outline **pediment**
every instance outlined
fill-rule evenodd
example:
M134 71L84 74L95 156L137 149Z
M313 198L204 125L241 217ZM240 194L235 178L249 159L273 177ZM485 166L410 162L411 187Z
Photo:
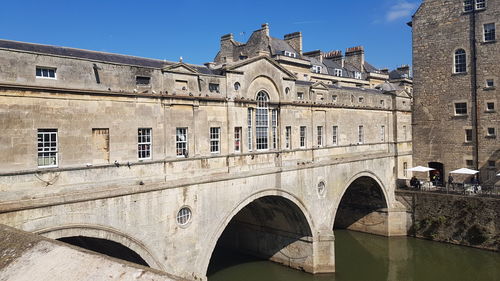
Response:
M198 74L200 73L190 66L182 62L167 66L162 69L164 71L174 72L192 74Z
M329 88L325 83L321 82L317 82L315 83L310 86L312 88L310 89L320 90L324 90L328 91Z
M281 72L286 76L284 77L291 80L295 80L297 79L295 75L291 72L272 59L266 56L259 56L253 58L247 59L232 65L226 67L225 70L228 71L239 71L243 68L248 65L253 64L264 61L270 65L272 67Z

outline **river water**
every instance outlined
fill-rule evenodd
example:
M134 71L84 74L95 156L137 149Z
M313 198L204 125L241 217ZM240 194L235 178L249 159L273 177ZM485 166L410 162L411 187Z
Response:
M494 252L406 237L390 238L343 230L335 231L336 263L336 273L325 275L313 275L288 268L268 261L256 260L250 257L245 257L222 253L214 258L208 273L208 281L370 281L475 281L500 281L500 256L499 252Z

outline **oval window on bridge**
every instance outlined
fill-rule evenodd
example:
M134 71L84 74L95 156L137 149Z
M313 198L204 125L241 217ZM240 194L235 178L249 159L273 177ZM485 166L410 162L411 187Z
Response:
M325 185L324 181L320 181L318 184L317 189L319 195L322 196L324 195L325 191Z
M192 215L190 208L186 207L184 207L180 209L176 216L177 222L180 226L185 226L190 222Z

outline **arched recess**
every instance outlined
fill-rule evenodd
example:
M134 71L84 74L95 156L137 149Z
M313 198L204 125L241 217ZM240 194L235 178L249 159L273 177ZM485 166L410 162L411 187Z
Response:
M347 183L342 193L341 199L337 204L335 211L334 220L332 224L332 229L346 229L382 235L388 235L389 231L388 216L388 209L389 203L387 193L380 180L373 174L369 172L362 172L352 177Z
M249 85L247 92L250 99L255 99L257 94L261 91L265 91L269 96L269 101L273 103L280 101L280 88L273 79L264 75L260 75L255 77Z
M216 232L210 238L206 253L202 258L201 263L203 272L208 273L210 263L218 248L231 247L243 253L263 259L268 259L292 267L308 271L312 271L312 233L315 228L310 214L301 201L293 195L282 190L271 189L261 191L242 200L223 220L219 225Z
M165 269L147 248L144 244L136 239L113 228L97 225L75 224L71 224L43 229L36 231L32 231L36 234L42 235L49 238L64 241L64 238L77 237L84 237L94 239L100 239L93 242L99 241L103 242L106 241L110 241L123 246L131 251L136 253L149 266L153 268L165 271Z

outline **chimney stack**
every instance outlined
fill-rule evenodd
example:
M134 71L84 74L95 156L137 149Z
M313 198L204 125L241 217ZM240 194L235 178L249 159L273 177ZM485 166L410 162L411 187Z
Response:
M297 51L299 55L302 55L303 51L302 46L302 36L301 32L295 32L293 33L292 33L284 35L284 41L288 43L291 47Z
M221 61L218 62L233 62L234 39L233 35L234 34L231 33L221 36L220 43L220 55Z
M345 62L352 65L360 70L360 72L364 72L364 47L362 46L357 46L355 47L347 48L345 55Z
M315 50L313 51L307 52L303 54L304 56L314 58L320 61L321 63L323 60L322 52L319 50Z
M269 36L269 27L268 23L265 23L261 25L261 30L266 34L264 35Z
M342 54L342 51L338 50L334 50L323 54L323 58L340 64L343 69L344 66L344 58Z
M406 77L406 78L410 78L410 69L409 65L403 65L399 67L398 66L397 70L403 73Z

